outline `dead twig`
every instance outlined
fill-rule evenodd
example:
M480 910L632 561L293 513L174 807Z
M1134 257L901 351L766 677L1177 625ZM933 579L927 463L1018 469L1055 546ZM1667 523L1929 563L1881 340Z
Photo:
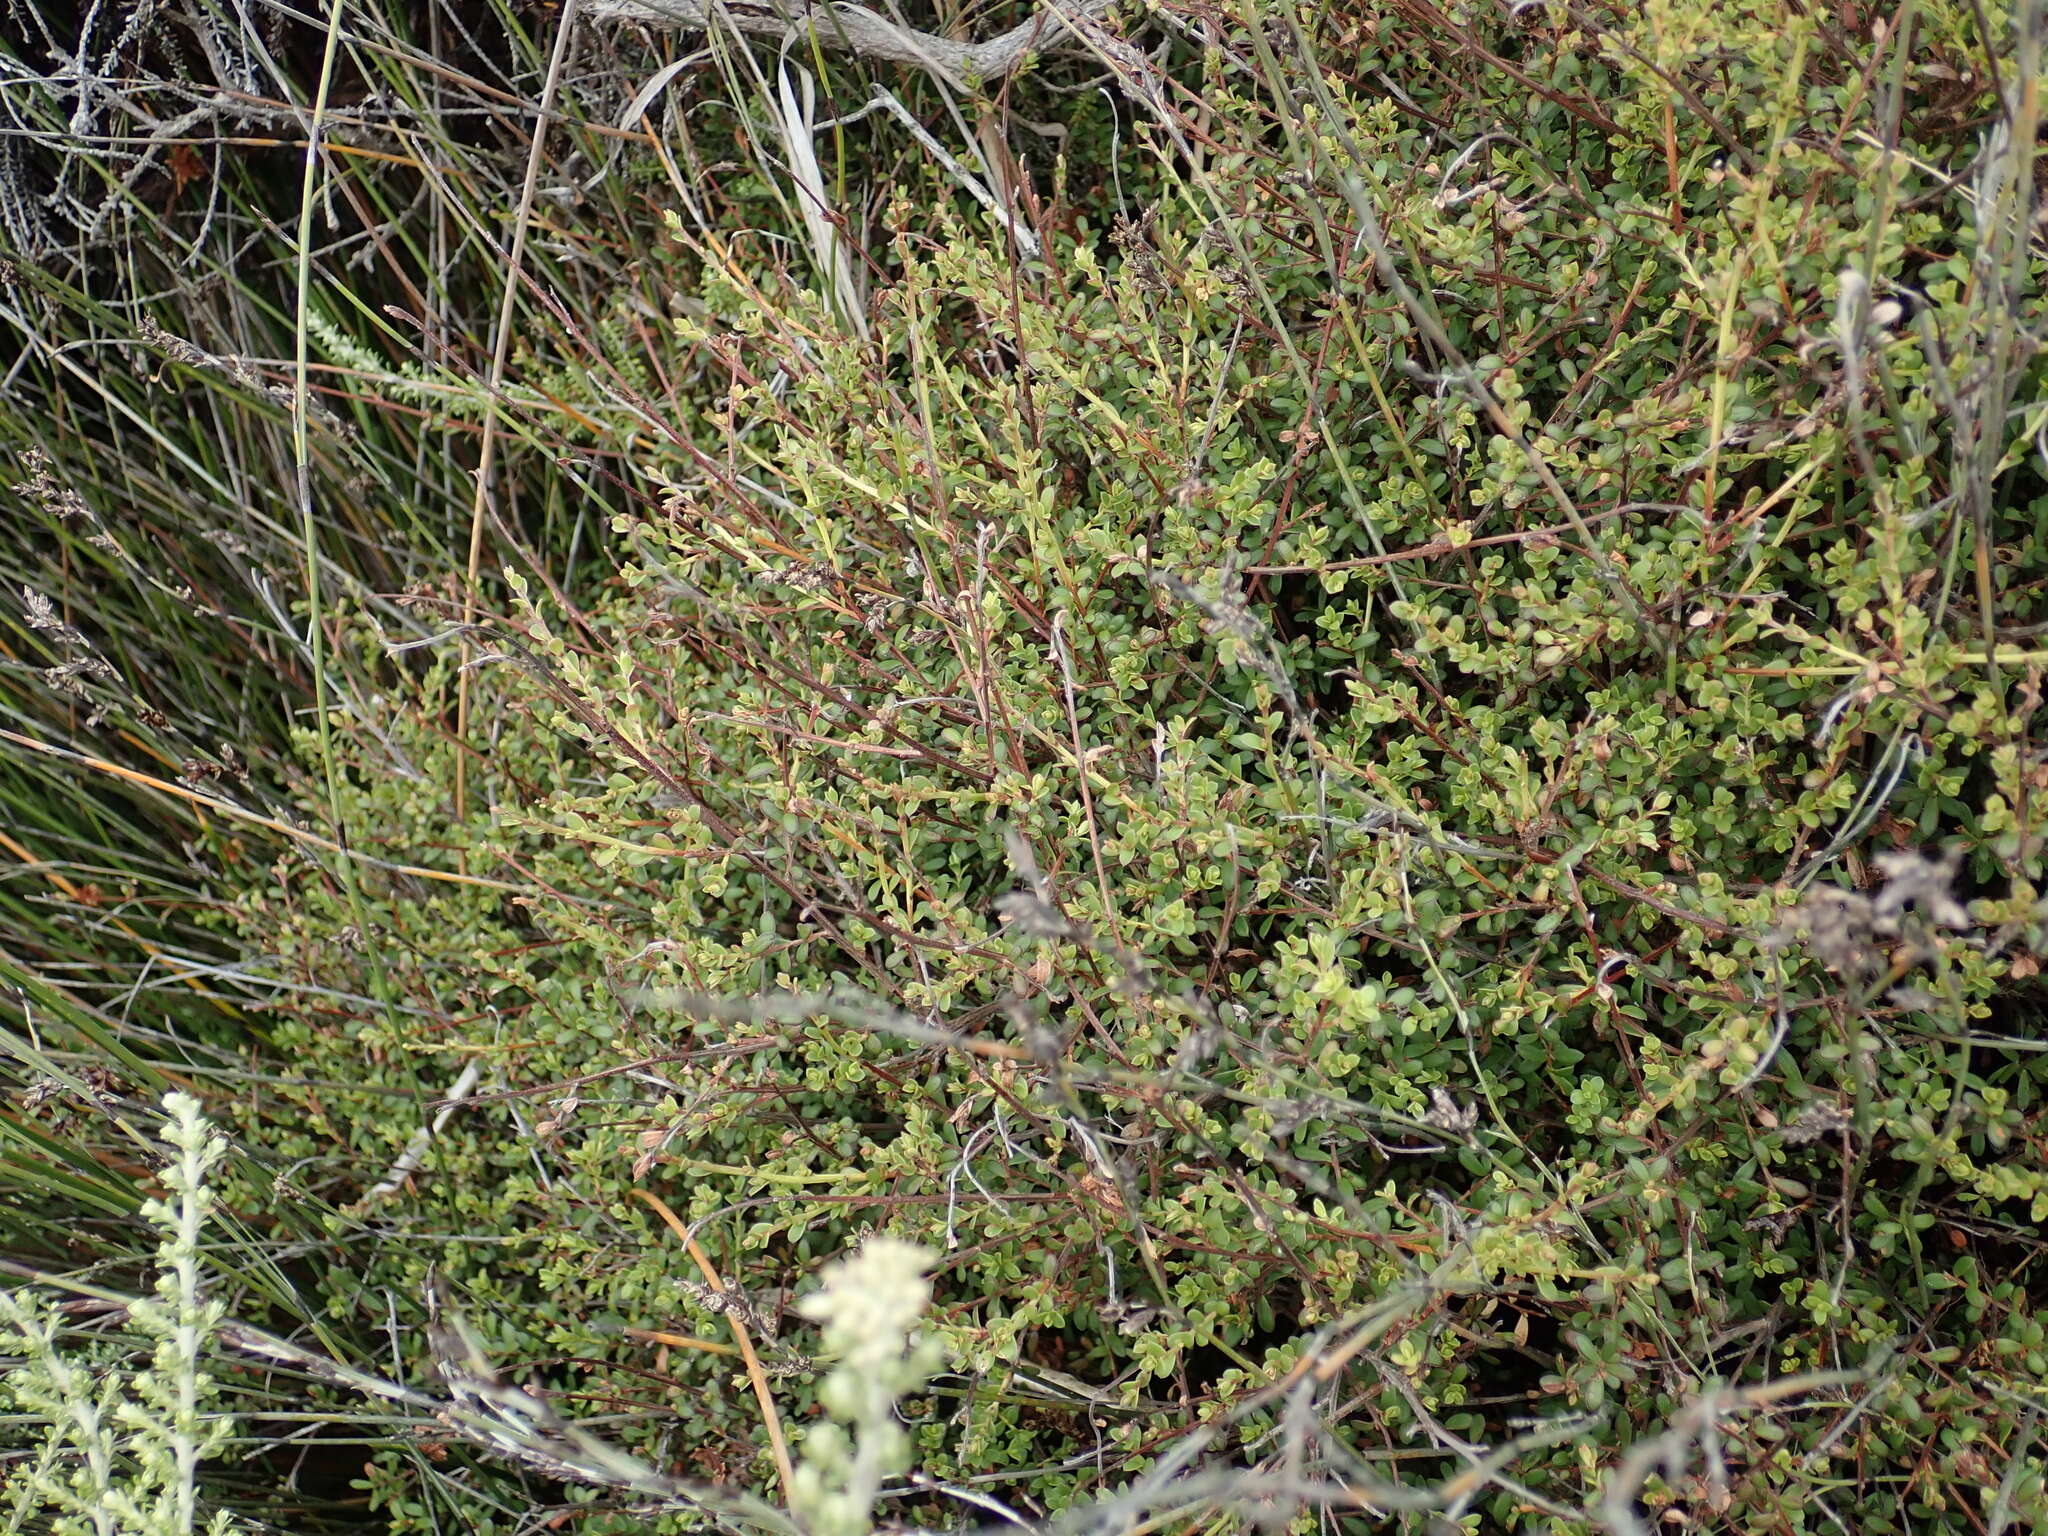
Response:
M1674 1486L1679 1483L1690 1451L1697 1443L1703 1463L1702 1474L1711 1495L1724 1486L1727 1474L1722 1454L1720 1423L1724 1418L1768 1408L1789 1398L1863 1380L1861 1372L1828 1370L1784 1378L1741 1389L1718 1388L1702 1393L1674 1417L1670 1429L1637 1443L1615 1467L1606 1482L1594 1517L1616 1536L1650 1536L1649 1526L1635 1513L1635 1501L1653 1474Z
M364 1195L359 1205L365 1206L400 1189L421 1166L435 1136L440 1133L454 1113L473 1093L480 1078L480 1066L472 1060L465 1067L446 1097L439 1101L439 1109L431 1122L418 1129L384 1178Z

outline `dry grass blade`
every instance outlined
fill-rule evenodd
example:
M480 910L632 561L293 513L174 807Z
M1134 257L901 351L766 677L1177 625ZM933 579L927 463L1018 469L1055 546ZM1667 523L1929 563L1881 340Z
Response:
M792 202L798 208L810 245L813 268L836 316L864 340L869 336L864 301L855 277L846 242L844 217L835 211L816 154L814 141L815 81L810 72L784 58L778 65L775 96L776 120L787 156L787 169L794 183Z
M724 1310L759 1405L780 1482L786 1496L794 1481L795 1474L770 1386L739 1309L728 1305ZM726 1288L692 1232L663 1201L645 1190L630 1190L631 1195L650 1207L682 1241L713 1295L726 1297Z
M246 809L227 801L125 766L0 729L0 741L23 750L72 763L239 822L254 826L309 847L392 873L433 881L513 892L528 889L517 883L383 860L296 825Z

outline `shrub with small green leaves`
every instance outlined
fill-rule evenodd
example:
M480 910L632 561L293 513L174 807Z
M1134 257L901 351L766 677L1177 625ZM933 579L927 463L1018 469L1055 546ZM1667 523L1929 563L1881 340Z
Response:
M910 171L830 212L862 246L860 326L835 262L802 263L795 214L774 239L675 216L664 398L614 450L646 495L604 528L609 581L507 549L502 603L435 653L362 608L345 628L359 690L301 804L321 836L234 890L273 1072L233 1110L253 1158L234 1195L315 1266L335 1332L388 1347L431 1272L459 1291L496 1357L653 1464L760 1494L775 1476L761 1387L813 1451L795 1506L825 1536L884 1520L1369 1529L1966 1532L2048 1518L2035 1430L2044 1361L2039 961L2043 912L2041 268L2033 189L2041 10L1924 3L1882 23L1765 0L1655 0L1639 7L1155 8L1156 56L1081 18L1082 62L1050 61L1002 178L1044 250L1028 259L947 170ZM595 1533L699 1527L393 1430L365 1480L392 1531L510 1531L558 1514ZM930 1251L932 1360L892 1354L856 1384L813 1330L818 1265L862 1239ZM603 379L507 392L501 408L540 442L543 396L601 445L624 390ZM644 1185L682 1213L732 1290L694 1284L627 1194ZM878 112L826 128L843 168L913 153ZM733 195L768 207L777 168L761 157ZM1025 119L986 103L985 150Z

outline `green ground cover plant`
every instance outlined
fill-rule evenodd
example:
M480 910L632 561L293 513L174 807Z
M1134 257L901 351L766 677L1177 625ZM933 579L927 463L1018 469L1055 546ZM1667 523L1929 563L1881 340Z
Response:
M427 147L370 111L378 81L420 121L466 123L423 89L432 48L343 10L347 204L392 210L365 277L305 264L274 222L275 272L230 288L306 366L240 374L132 332L266 442L284 572L241 588L289 689L238 676L237 750L164 772L169 740L79 716L110 635L149 635L144 580L83 616L56 557L150 525L50 443L18 493L40 522L16 630L10 796L54 820L22 863L3 891L22 1096L8 1120L8 1239L23 1275L107 1285L147 1256L149 1099L191 1084L223 1133L220 1379L245 1465L207 1472L215 1507L281 1529L670 1531L1022 1525L1057 1530L2008 1532L2044 1518L2041 953L2044 402L2037 174L2042 8L1935 4L1821 15L1787 3L1299 8L1175 3L1061 10L1058 35L996 77L883 59L823 29L790 45L623 23L641 4L510 45L503 96L548 107L531 145L468 129ZM154 903L145 839L47 806L61 770L179 830ZM66 927L87 877L129 883L109 970ZM310 102L323 32L301 17L277 67ZM44 325L130 316L35 277ZM195 638L165 702L219 697ZM911 19L992 37L1030 10Z

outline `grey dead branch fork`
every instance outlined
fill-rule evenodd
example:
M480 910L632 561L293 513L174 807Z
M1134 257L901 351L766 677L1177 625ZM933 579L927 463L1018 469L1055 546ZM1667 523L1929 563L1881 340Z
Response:
M869 59L927 68L957 88L997 80L1015 71L1030 55L1070 30L1083 35L1110 6L1110 0L1050 0L1024 22L994 37L975 43L917 31L863 6L848 4L815 5L805 0L594 0L588 13L594 21L634 22L679 30L728 28L745 33L791 41L809 35L821 45Z

